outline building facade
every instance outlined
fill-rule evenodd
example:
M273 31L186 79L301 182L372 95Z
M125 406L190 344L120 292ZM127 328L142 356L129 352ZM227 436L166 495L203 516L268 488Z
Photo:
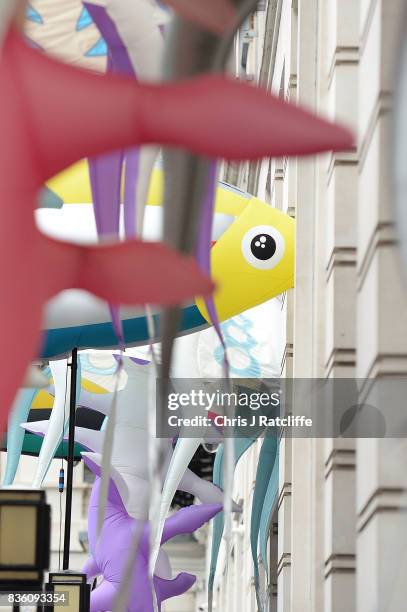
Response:
M401 278L392 201L391 168L391 107L405 3L395 0L268 0L245 25L236 44L236 76L260 82L276 94L347 124L355 133L355 151L298 159L288 158L222 168L225 179L257 195L296 218L296 263L295 288L280 300L280 312L270 324L283 326L285 339L278 338L281 376L301 378L356 378L365 402L372 398L374 382L388 376L405 377L407 373L407 293ZM280 484L270 532L270 574L263 582L267 586L266 609L282 612L357 612L402 611L407 597L405 576L407 535L403 515L406 505L406 471L407 445L403 439L366 438L282 439L280 447ZM249 517L259 445L242 458L236 473L235 498L243 500L243 513L233 533L232 550L224 552L216 580L216 610L256 611L249 537Z
M407 292L401 277L392 201L391 168L391 112L399 42L405 7L403 0L270 0L259 3L257 11L246 21L237 38L229 69L239 78L260 83L278 95L347 124L355 132L355 147L352 151L302 159L288 158L222 166L222 179L252 193L296 218L296 262L295 289L275 300L270 325L277 330L274 349L282 377L311 378L356 378L367 402L372 392L372 382L387 376L407 377ZM266 611L273 612L400 612L406 609L407 529L405 522L407 479L407 444L403 439L353 438L281 439L279 490L271 520L268 573L262 567L261 584ZM215 581L214 604L215 612L253 612L257 609L249 538L251 506L260 441L240 461L235 473L234 498L242 504L242 513L234 516L230 550L221 549ZM198 541L177 543L170 551L175 566L198 573L196 591L162 608L169 612L205 612L210 538L203 529ZM81 543L79 534L86 529L86 501L90 490L81 466L75 468L72 550L72 566L80 566L86 557L86 542ZM56 465L47 478L55 519L59 521ZM19 482L32 483L33 460L23 458L19 472ZM58 540L53 541L53 566L58 566ZM60 534L57 523L52 533Z

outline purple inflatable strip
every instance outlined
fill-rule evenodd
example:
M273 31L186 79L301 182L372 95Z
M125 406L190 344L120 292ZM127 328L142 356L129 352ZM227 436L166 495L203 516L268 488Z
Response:
M100 540L97 539L96 526L98 511L100 479L100 468L88 457L84 457L84 461L97 477L93 486L88 513L88 531L91 556L83 569L90 578L103 574L104 581L92 592L90 611L95 612L114 609L114 603L119 591L132 536L141 523L128 516L115 484L110 480L105 518ZM148 577L149 537L149 525L144 523L131 584L131 595L127 608L128 612L153 612L153 601L150 583ZM162 544L180 534L192 533L206 522L215 516L222 508L221 504L192 506L180 510L166 520L163 535ZM173 579L165 579L154 576L154 589L156 593L159 611L164 600L184 593L193 585L196 579L192 574L181 573Z
M124 198L125 232L126 237L135 237L135 223L136 189L138 170L138 149L131 149L127 151L119 151L89 159L89 170L97 231L99 236L119 236L121 183L124 159L126 159L125 174L125 194ZM109 72L119 73L136 76L126 49L112 20L104 7L84 2L86 8L105 41L109 51L107 68ZM119 347L124 351L124 338L122 324L118 307L110 306L110 311L113 327L119 343Z
M121 177L123 158L123 152L114 152L89 159L89 173L94 205L94 211L97 231L99 236L106 237L112 236L117 237L119 230L120 206L120 195Z
M115 25L104 7L91 3L83 2L92 19L106 43L113 62L113 71L129 75L135 75L129 56Z
M106 9L101 6L94 5L89 3L84 3L105 41L109 50L109 60L108 69L112 72L128 75L136 77L130 58L114 23L107 13ZM123 163L125 160L124 189L124 225L126 238L131 238L135 237L136 231L136 189L139 166L139 155L137 147L125 151L121 158L120 177L123 169ZM117 233L119 229L118 220L117 222Z

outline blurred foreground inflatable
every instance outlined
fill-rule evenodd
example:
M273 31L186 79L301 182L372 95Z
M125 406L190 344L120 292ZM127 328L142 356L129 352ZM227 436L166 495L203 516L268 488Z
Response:
M127 610L144 612L189 589L195 578L183 572L174 578L161 544L179 533L190 533L214 517L212 556L209 580L209 608L222 532L228 535L231 511L239 511L230 498L233 467L259 436L263 437L252 507L251 538L256 593L262 606L258 572L258 551L265 565L268 526L278 487L278 444L261 428L249 439L223 440L222 427L209 432L219 446L214 467L214 483L204 481L188 467L205 434L189 439L177 434L174 440L157 441L152 426L156 375L191 378L232 376L262 377L277 373L268 350L280 329L270 329L270 318L246 312L255 306L267 308L270 300L294 286L294 222L288 215L217 180L217 160L254 160L269 156L284 157L350 149L354 141L348 130L257 87L235 81L223 75L235 33L257 2L240 0L168 0L173 13L153 0L126 0L34 2L3 0L0 10L0 128L3 136L0 151L0 274L4 290L0 304L2 327L0 429L4 432L9 411L6 483L12 483L22 450L40 455L34 485L40 487L54 456L66 453L62 443L70 426L78 445L72 458L82 456L96 476L88 513L91 556L85 569L89 576L103 576L103 581L92 593L91 609L95 612L114 608L117 596L128 592ZM113 389L91 381L88 355L80 356L82 385L70 388L67 357L73 349L117 349ZM41 373L51 383L45 392L23 384L29 364L39 358ZM201 503L169 516L171 503L178 487L192 493ZM27 448L22 425L43 438L41 446ZM160 188L161 170L154 169L159 146L163 146L164 188ZM73 407L82 405L76 428L66 409L70 396ZM122 352L135 345L148 347L133 360ZM48 418L31 421L32 411L48 409ZM86 44L78 39L88 27L93 30ZM23 35L26 15L29 22L28 39ZM160 350L149 345L160 340Z

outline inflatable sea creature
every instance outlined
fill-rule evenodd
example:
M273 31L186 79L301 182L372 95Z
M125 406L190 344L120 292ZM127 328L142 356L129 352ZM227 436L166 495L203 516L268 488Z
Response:
M113 303L178 303L190 296L210 293L211 284L195 270L192 262L183 260L162 246L138 242L85 248L48 240L37 231L31 213L35 206L37 192L45 180L83 156L93 156L111 149L146 143L159 143L184 147L211 156L222 156L238 159L261 157L273 153L286 112L291 118L290 129L295 130L301 150L318 120L310 117L304 129L298 129L305 111L287 105L263 91L216 76L203 77L192 82L165 86L139 85L124 78L95 75L54 60L29 47L14 27L8 31L0 56L0 91L0 125L6 146L0 150L0 202L3 209L0 242L3 249L0 274L5 290L0 308L0 315L4 323L2 369L4 373L0 388L3 409L0 429L4 429L5 420L27 365L37 350L42 307L49 298L64 289L74 286L86 289ZM334 126L335 141L346 147L351 140L350 133ZM330 145L332 133L328 128L329 136L321 130L318 145ZM245 128L245 138L239 137L239 128ZM234 112L229 113L232 101ZM165 115L160 112L165 105Z
M294 278L294 219L255 198L249 198L237 217L220 213L215 213L212 236L214 243L212 250L212 273L217 283L218 290L214 296L220 320L225 320L273 297L292 287ZM62 294L48 305L45 312L45 331L43 347L39 355L45 359L66 355L74 348L116 348L117 343L106 304L81 292L70 291ZM96 236L91 206L65 205L61 211L42 210L37 213L38 222L45 232L60 239L96 240ZM144 345L149 341L145 313L142 309L121 308L121 318L126 346ZM203 302L186 302L182 309L182 322L180 334L195 332L209 325L210 320ZM162 208L157 206L146 206L144 239L159 239L162 222ZM260 239L265 240L263 248L255 245ZM154 311L159 335L158 311ZM248 288L242 292L242 285Z
M90 579L100 575L103 576L103 581L91 594L91 612L100 612L114 609L114 603L121 586L132 546L135 530L140 528L140 538L137 554L137 558L132 574L129 601L127 605L128 612L153 612L153 597L150 585L148 568L149 550L149 523L140 526L127 512L119 492L114 483L110 480L105 517L101 533L98 539L96 528L99 510L100 469L89 457L85 457L85 463L97 476L93 487L88 509L88 531L91 556L83 569ZM178 511L166 520L163 532L162 544L179 534L192 533L216 515L223 507L219 504L188 506ZM167 556L162 552L163 556L157 566L153 581L158 607L161 611L161 601L182 594L194 584L196 577L190 574L181 573L173 579Z
M130 357L123 357L123 366L128 378L125 387L117 395L117 414L115 422L111 464L111 476L119 491L128 513L134 518L141 520L148 520L149 485L148 442L148 409L150 405L148 395L151 390L150 380L154 373L151 365L147 361L144 365ZM55 385L55 401L50 420L25 423L20 422L25 430L45 437L44 438L33 483L37 487L41 486L55 452L61 441L67 426L67 413L63 405L66 398L65 379L66 363L62 360L50 363ZM205 480L199 478L185 465L178 488L195 496L203 503L223 503L223 494L220 488ZM85 456L90 457L95 464L101 464L101 455L105 432L81 427L75 427L75 441L88 450ZM113 393L96 395L81 389L77 402L108 417L112 411ZM165 477L173 450L172 440L168 439L166 443L165 461L162 470ZM181 371L187 372L183 365L189 358L189 352L185 350L183 362L178 364L177 376ZM195 340L191 335L187 341Z

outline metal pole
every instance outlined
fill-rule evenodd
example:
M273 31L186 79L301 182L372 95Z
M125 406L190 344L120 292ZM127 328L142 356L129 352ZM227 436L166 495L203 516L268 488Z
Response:
M63 568L65 570L69 569L70 538L71 526L72 493L73 481L74 446L75 421L76 401L77 375L78 350L75 347L72 352L71 367L70 403L69 416L69 427L67 467L66 496L65 516L64 535Z

